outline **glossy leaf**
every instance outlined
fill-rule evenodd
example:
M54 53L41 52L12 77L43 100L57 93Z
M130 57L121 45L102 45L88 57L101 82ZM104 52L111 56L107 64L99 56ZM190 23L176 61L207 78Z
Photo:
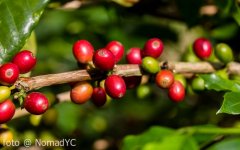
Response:
M44 8L48 2L50 0L18 0L13 2L12 0L0 0L0 11L1 9L0 18L0 34L1 32L0 41L0 64L10 60L12 56L22 48L25 43L26 39L30 36L32 30L39 20L39 19L43 12Z
M240 138L236 138L234 139L228 139L221 142L219 142L215 144L206 150L234 150L239 149L240 145Z
M221 107L217 113L226 113L236 115L236 114L240 114L240 92L227 92L229 93L225 93L224 98L224 99L223 103Z
M240 85L236 83L233 81L227 80L229 79L224 79L219 76L215 74L204 74L199 76L204 79L205 83L205 87L209 90L222 91L232 91L236 92L240 91Z

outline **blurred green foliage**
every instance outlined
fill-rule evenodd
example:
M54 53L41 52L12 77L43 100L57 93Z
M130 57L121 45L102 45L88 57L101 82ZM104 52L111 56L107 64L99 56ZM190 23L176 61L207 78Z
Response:
M238 54L240 34L239 21L239 7L237 1L231 1L227 0L219 1L194 1L188 0L184 1L176 0L141 0L132 7L124 7L116 3L107 1L92 1L75 10L67 10L47 7L35 29L38 46L37 51L38 62L32 73L32 76L62 72L78 69L77 63L72 54L72 44L79 39L85 39L91 42L95 49L103 48L110 40L119 40L125 47L125 54L130 47L138 47L142 48L146 40L152 37L158 37L162 39L165 45L164 53L159 60L179 61L183 58L188 61L188 55L192 55L188 53L194 39L201 36L209 38L213 43L224 42L230 45L236 55ZM27 137L32 139L37 138L48 139L77 138L77 145L76 149L98 149L95 143L99 140L104 140L107 144L107 149L119 149L122 145L123 137L132 134L139 134L153 126L165 126L168 128L161 128L156 132L153 127L149 132L154 135L147 136L152 137L150 145L146 145L145 149L168 148L174 148L181 147L183 142L191 143L184 149L197 149L195 141L186 135L179 135L173 134L170 138L170 143L180 142L175 144L169 145L168 136L164 137L165 134L175 133L173 129L189 126L204 124L212 124L223 127L231 127L238 123L239 116L234 116L223 114L215 115L221 105L224 93L215 91L218 87L233 90L231 91L239 90L239 85L228 80L227 81L217 78L217 82L207 75L202 77L207 81L209 90L198 95L187 91L185 102L177 104L170 101L167 96L167 91L160 89L151 82L146 85L147 89L151 89L151 93L144 95L144 93L137 93L137 89L132 89L127 91L127 95L121 100L112 100L109 104L102 108L97 108L90 102L83 105L77 105L70 102L57 103L54 99L51 107L56 110L57 116L56 123L47 126L42 119L38 126L34 126L29 120L29 116L22 117L9 122L8 126L15 130L16 138L23 139ZM61 93L70 89L68 84L42 88L40 91L54 95ZM209 4L219 7L215 15L201 15L198 10L203 6ZM210 150L220 149L227 147L232 143L239 146L239 139L229 139L228 141L210 145ZM204 135L196 138L207 140L212 139L212 135L209 137ZM56 0L50 2L49 6L60 1ZM154 138L161 141L161 145L155 142ZM61 1L60 6L69 1ZM200 61L193 56L193 61ZM131 140L131 136L124 139ZM119 63L125 63L124 59ZM188 83L187 89L191 88ZM145 141L140 139L140 143ZM129 149L127 146L122 148ZM23 131L23 135L19 134ZM236 101L239 99L232 99ZM141 149L141 147L135 149Z

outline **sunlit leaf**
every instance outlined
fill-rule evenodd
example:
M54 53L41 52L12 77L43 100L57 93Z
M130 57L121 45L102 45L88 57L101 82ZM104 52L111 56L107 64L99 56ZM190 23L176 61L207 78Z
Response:
M1 9L0 18L0 34L1 32L0 39L0 64L10 60L12 56L22 48L25 43L26 39L30 36L32 30L39 20L39 19L42 14L44 8L48 2L50 0L18 0L13 2L12 0L0 0L0 11Z
M199 76L204 79L205 83L205 87L209 90L222 91L231 91L240 92L240 85L236 83L233 81L227 80L229 79L224 79L219 76L215 74L204 74Z
M240 92L229 92L224 95L224 100L222 105L220 109L217 113L226 113L236 115L236 114L240 114Z

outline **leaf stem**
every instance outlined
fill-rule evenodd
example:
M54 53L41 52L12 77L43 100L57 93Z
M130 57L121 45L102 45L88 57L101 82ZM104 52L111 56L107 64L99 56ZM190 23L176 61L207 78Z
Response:
M186 133L191 135L196 134L216 134L227 135L232 134L230 135L236 134L240 134L240 128L233 127L231 128L227 128L211 127L184 127L186 128L182 128L177 131L180 133Z

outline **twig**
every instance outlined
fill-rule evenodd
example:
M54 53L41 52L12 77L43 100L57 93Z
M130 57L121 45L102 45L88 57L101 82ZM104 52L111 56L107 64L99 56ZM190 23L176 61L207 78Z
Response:
M23 88L27 91L29 91L37 89L48 86L67 83L74 82L89 80L94 80L102 77L99 76L103 75L96 72L98 71L79 70L75 70L77 71L71 71L62 73L43 75L32 77L28 77L20 78L15 84L16 88L20 89ZM196 63L188 62L169 62L167 67L175 73L187 74L206 73L211 73L216 71L217 70L222 68L224 66L221 64L213 64L206 62L194 62ZM140 66L139 65L127 64L123 64L121 65L116 65L113 71L113 74L117 74L123 76L142 76L143 74ZM232 62L227 65L227 70L229 74L233 74L240 75L240 63L234 62ZM65 93L58 94L57 97L59 103L69 100L70 100L69 93L70 92L63 92ZM18 108L15 113L14 117L12 118L18 118L26 115L29 114L25 109ZM160 62L159 64L160 68L164 62Z
M42 87L54 85L80 81L91 80L95 79L100 77L96 71L91 72L91 71L86 70L75 70L77 71L72 71L68 72L53 74L43 75L32 77L24 77L19 79L15 84L15 86L19 89L23 87L26 91L30 91L36 89L42 88ZM190 74L201 73L209 73L214 72L218 69L222 67L222 65L220 64L211 64L207 62L198 62L194 63L190 62L170 62L169 65L169 69L173 70L176 73L181 73L185 74L192 73ZM113 74L117 74L123 76L140 76L142 75L142 71L139 65L128 64L124 64L122 65L117 65L114 69ZM240 64L235 62L228 64L228 72L231 74L240 74ZM162 63L160 63L161 67Z

